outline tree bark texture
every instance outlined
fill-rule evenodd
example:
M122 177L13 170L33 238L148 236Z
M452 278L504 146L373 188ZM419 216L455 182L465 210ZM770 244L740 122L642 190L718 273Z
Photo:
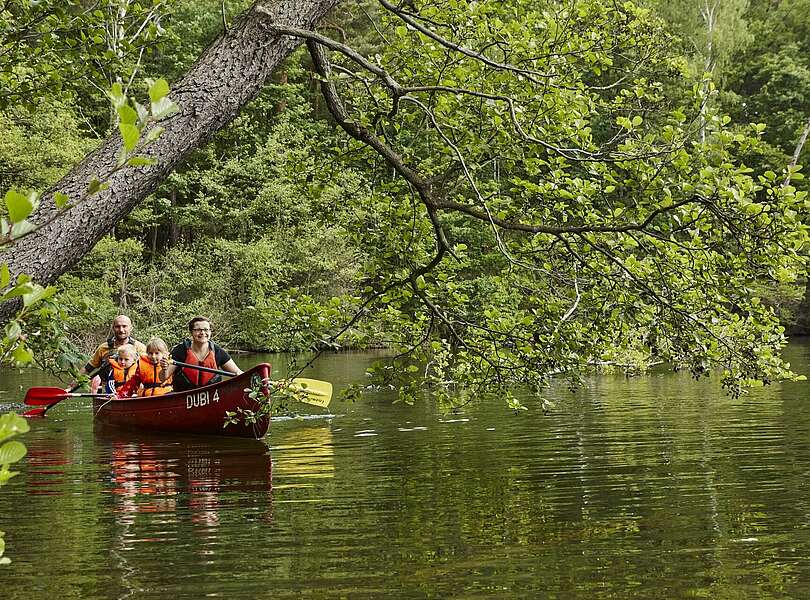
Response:
M156 189L162 180L194 150L210 140L217 131L232 121L244 105L256 97L271 74L302 40L273 33L266 26L272 22L313 30L317 22L340 0L280 0L273 3L265 3L264 11L259 12L260 1L255 4L239 18L237 22L206 50L182 80L172 85L170 96L179 108L179 113L159 123L166 130L145 152L157 162L149 167L123 169L110 177L107 189L92 196L35 232L17 241L4 257L12 273L28 273L39 283L49 283L76 264L96 243L107 232L142 200ZM57 210L52 199L54 192L61 191L73 200L82 197L90 181L109 172L115 167L117 154L122 145L120 136L116 132L78 165L44 196L40 206L30 219L34 224L45 223ZM9 315L0 314L0 322Z

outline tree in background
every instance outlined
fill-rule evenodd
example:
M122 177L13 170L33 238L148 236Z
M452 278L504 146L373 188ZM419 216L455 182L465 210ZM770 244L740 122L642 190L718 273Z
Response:
M750 10L747 15L754 36L751 43L740 49L728 74L727 89L731 95L726 104L735 117L768 125L762 138L789 156L803 153L804 149L800 142L807 129L810 116L810 96L807 92L810 81L810 60L808 56L810 33L806 17L810 4L805 0L790 2L775 2L760 0L752 0Z
M646 3L664 18L681 41L684 53L690 57L696 71L707 70L704 90L712 89L703 111L730 115L741 131L754 132L759 142L750 145L740 157L760 175L770 170L778 172L801 164L810 127L810 111L806 91L810 82L806 50L808 34L805 16L810 8L804 0L796 2L774 2L769 0L733 1L729 2L698 0L663 2L652 0ZM765 283L759 287L764 300L777 311L781 322L795 332L807 332L808 296L804 284L790 282L775 285ZM795 172L786 181L805 191L807 183ZM709 39L707 23L713 23L717 35L713 41ZM710 46L716 59L708 60Z
M760 0L752 0L746 16L754 39L736 53L720 95L722 106L736 121L762 124L761 142L746 159L753 166L758 166L760 172L770 169L777 170L802 164L807 156L807 139L810 128L810 64L809 54L810 32L806 17L810 4L805 0L790 2L775 2ZM787 285L763 291L769 302L778 307L783 320L794 331L807 334L810 309L810 288L806 286ZM784 181L802 190L807 190L807 182L794 172Z
M700 88L703 101L700 114L700 131L701 141L706 142L707 121L715 85L722 85L734 55L742 50L754 39L749 30L745 14L748 8L749 0L680 0L663 2L659 0L649 0L649 4L671 25L674 33L680 37L682 50L689 59L690 67L695 77L701 80Z

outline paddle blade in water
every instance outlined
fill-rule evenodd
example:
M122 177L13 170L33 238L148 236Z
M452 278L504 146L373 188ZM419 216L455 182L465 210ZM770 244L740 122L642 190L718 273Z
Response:
M34 408L29 410L22 414L23 417L30 418L37 418L44 417L48 407L40 407L38 408Z
M304 393L305 397L301 398L300 401L309 404L322 407L327 407L331 401L332 393L332 383L313 379L303 378L296 378L292 380L291 387L296 390Z

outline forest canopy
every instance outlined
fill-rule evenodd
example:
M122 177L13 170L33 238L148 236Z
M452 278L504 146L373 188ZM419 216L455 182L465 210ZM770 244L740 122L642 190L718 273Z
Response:
M71 362L77 353L62 342L87 343L122 309L132 314L141 332L180 337L184 318L201 312L214 318L217 339L233 347L263 350L383 346L391 352L375 374L411 401L428 382L440 396L458 384L482 393L506 390L517 382L541 389L552 375L575 381L592 367L607 364L642 368L661 361L701 376L717 369L735 395L753 381L772 381L791 376L780 356L785 328L803 293L807 200L799 167L810 109L795 84L806 74L807 26L786 5L765 11L763 2L720 2L705 16L696 2L623 4L591 1L369 1L325 2L158 2L107 0L90 13L82 2L7 2L0 17L8 32L2 52L0 168L4 189L47 192L28 220L39 229L4 246L10 271L59 288L49 311L7 315L5 359L27 343L43 361ZM108 175L101 190L72 208L55 206L57 199L85 194L90 177L108 174L126 143L118 112L109 109L108 90L117 81L122 94L144 96L142 80L167 77L178 112L144 124L143 136L159 125L162 131L144 151L154 163L136 163Z

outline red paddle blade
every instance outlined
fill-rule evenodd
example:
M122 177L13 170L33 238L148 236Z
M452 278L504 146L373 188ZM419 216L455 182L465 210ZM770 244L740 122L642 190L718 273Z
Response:
M31 406L46 406L67 398L70 394L63 389L58 387L51 387L41 386L30 388L27 392L24 401L25 404Z
M27 411L22 414L23 417L30 418L37 418L44 417L48 407L40 407L38 408L34 408Z

